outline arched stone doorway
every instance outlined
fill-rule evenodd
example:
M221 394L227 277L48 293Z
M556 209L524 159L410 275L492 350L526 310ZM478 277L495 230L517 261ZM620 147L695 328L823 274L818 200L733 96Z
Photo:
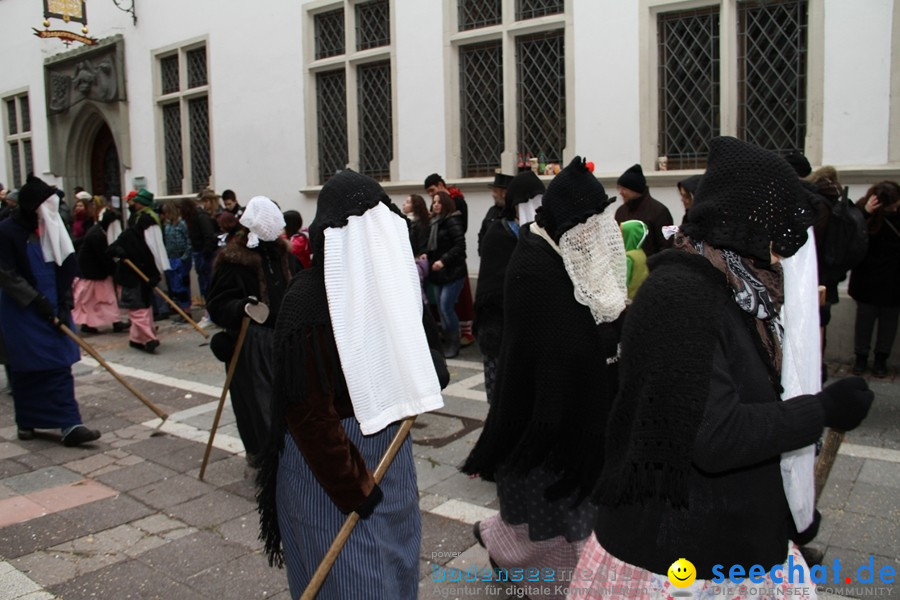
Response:
M116 196L121 197L121 169L118 151L111 131L108 125L103 121L94 138L90 153L90 191L94 194L108 197Z

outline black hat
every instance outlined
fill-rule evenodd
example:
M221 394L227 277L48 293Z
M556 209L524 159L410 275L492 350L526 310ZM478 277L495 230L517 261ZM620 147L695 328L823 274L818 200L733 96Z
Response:
M317 200L317 211L314 219L308 228L314 256L320 261L324 245L324 230L333 227L342 227L346 225L350 216L360 216L381 201L399 215L399 210L392 204L380 184L372 178L348 169L339 172L333 176L323 185Z
M644 193L647 188L647 183L640 164L635 164L628 169L618 178L617 185L639 193Z
M119 216L118 212L108 207L104 212L100 220L100 224L104 230L108 229L109 225L118 220Z
M814 219L813 196L801 183L791 165L783 158L772 152L732 137L716 137L710 143L707 169L694 195L694 202L681 229L691 238L708 242L716 247L730 249L744 256L755 258L765 263L770 262L770 244L775 253L784 257L792 256L807 240L807 229Z
M577 155L550 183L543 196L542 203L536 214L536 222L549 233L552 239L558 241L565 232L596 214L602 212L611 202L603 186L588 169L583 158Z
M795 151L785 156L785 160L789 163L796 173L798 177L808 177L812 171L809 161L804 155Z
M510 220L514 220L516 216L516 206L521 203L529 201L536 196L544 193L546 188L542 180L532 170L528 170L518 173L512 180L507 187L503 217Z
M56 189L33 175L29 175L25 183L19 191L19 195L18 202L19 210L28 213L35 213L38 207L51 196L56 193Z
M437 185L444 182L443 178L437 173L433 173L425 178L424 183L424 190L433 185Z
M506 189L509 185L513 179L513 176L507 175L500 173L496 173L494 179L493 183L490 184L489 187L493 187Z

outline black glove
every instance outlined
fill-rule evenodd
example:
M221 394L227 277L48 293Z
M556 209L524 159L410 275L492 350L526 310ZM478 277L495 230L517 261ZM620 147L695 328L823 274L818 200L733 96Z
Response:
M383 493L378 484L374 484L374 486L364 501L354 511L363 519L368 518L383 498Z
M118 260L123 259L127 257L127 252L121 245L115 244L110 246L109 246L107 251L109 255L113 257L114 260Z
M40 316L55 326L57 321L56 309L48 299L44 295L39 295L33 300L31 304L37 311Z
M822 403L825 414L824 422L826 426L840 431L850 431L859 425L867 414L874 399L874 394L869 388L863 377L854 376L841 379L829 385L816 395Z

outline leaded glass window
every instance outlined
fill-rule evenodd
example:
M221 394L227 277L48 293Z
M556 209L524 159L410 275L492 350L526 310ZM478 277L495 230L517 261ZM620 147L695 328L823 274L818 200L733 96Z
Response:
M709 140L720 133L720 70L719 9L713 8L701 10L661 14L658 21L659 79L659 156L666 156L668 169L701 168L705 166Z
M361 65L358 70L359 130L360 154L359 158L360 172L377 180L387 180L390 176L390 164L393 154L391 79L390 61Z
M390 7L389 0L374 0L356 5L356 20L357 50L361 50L390 45Z
M27 93L23 93L3 99L3 104L6 108L5 135L4 140L8 150L7 174L5 178L11 187L18 188L24 183L27 175L32 172L34 168L33 164L31 132L29 97Z
M192 99L188 102L189 129L190 135L191 171L192 192L199 192L210 186L211 163L210 159L208 98L203 96L198 98Z
M315 15L314 19L315 35L315 60L343 54L345 50L344 8L337 9Z
M182 193L183 164L182 156L180 104L176 102L162 106L163 124L163 139L165 159L166 193L170 195Z
M765 2L751 1L738 3L738 137L768 149L782 153L804 148L806 127L807 0L778 0Z
M502 0L458 0L458 29L462 31L495 25L502 23Z
M559 14L564 12L564 0L516 0L516 20L518 21L530 19L553 14Z
M321 183L325 183L335 173L346 168L349 161L348 152L346 86L345 70L318 73L316 77L319 178Z
M500 165L500 157L504 147L504 126L502 44L499 40L461 47L459 56L461 112L461 148L463 177L491 176Z
M201 47L187 52L187 62L188 84L188 88L202 87L208 84L207 72L206 47Z
M165 57L160 60L161 86L162 94L167 94L179 91L180 86L179 79L179 58L177 54Z
M543 156L546 162L562 162L563 149L566 145L566 111L564 37L562 29L550 32L518 37L516 43L518 134L518 149L534 156Z

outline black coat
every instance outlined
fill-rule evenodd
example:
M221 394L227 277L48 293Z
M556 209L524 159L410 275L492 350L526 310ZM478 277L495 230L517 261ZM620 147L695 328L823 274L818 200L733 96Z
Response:
M141 272L149 278L149 285L122 260L118 263L114 277L115 283L126 288L141 288L145 303L152 294L151 288L159 283L161 279L161 275L158 270L152 253L146 243L144 237L145 230L153 226L159 226L156 220L144 211L133 213L129 220L129 225L114 243L108 249L113 256L130 259Z
M479 270L474 309L475 313L473 331L482 354L487 357L499 357L503 330L504 282L508 264L516 247L517 236L512 229L513 222L501 219L493 222L483 238L482 244L483 254Z
M869 235L868 249L864 260L851 271L848 291L850 296L859 302L880 306L900 306L900 233L900 214L885 215L885 220L878 231Z
M218 228L212 217L205 211L198 209L193 217L188 223L189 235L193 252L201 252L208 257L217 249L218 242L217 239Z
M464 224L461 216L455 213L431 225L437 228L437 245L435 249L428 252L429 265L433 265L436 261L441 260L444 266L440 271L431 270L428 280L438 285L444 285L467 276L466 260L466 246Z
M77 260L81 278L91 280L103 280L115 273L116 266L114 261L108 252L108 245L106 232L100 224L96 224L91 227L83 238L82 244L77 255Z

